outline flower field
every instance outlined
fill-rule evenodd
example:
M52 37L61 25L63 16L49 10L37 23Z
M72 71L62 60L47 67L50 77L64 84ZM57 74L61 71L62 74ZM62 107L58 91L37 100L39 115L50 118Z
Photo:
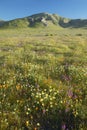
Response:
M87 37L87 33L85 29L47 29L37 29L20 29L19 30L15 29L14 30L10 29L6 29L0 30L0 130L87 130ZM81 32L81 35L78 33Z

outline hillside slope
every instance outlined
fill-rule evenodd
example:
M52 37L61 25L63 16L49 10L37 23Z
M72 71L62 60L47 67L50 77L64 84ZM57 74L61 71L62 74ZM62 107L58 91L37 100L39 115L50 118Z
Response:
M12 20L3 22L4 21L0 21L0 28L19 28L34 27L49 27L53 26L67 28L86 28L87 26L87 20L85 19L81 20L83 19L70 19L62 17L56 14L42 13L38 13L40 14L35 14L31 16L26 17Z
M4 22L4 21L0 19L0 26L2 26Z

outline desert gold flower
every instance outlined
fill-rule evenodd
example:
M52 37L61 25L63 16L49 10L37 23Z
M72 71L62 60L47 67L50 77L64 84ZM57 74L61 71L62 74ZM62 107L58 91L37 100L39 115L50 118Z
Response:
M20 85L16 85L16 89L19 90L21 89L21 86Z
M40 123L37 123L37 126L40 126Z
M28 108L28 111L30 111L30 108Z
M26 126L29 126L29 121L26 121L25 125L26 123Z
M34 108L37 110L38 110L38 107Z
M43 99L41 97L40 102L43 102Z
M27 115L30 113L26 112L26 116Z

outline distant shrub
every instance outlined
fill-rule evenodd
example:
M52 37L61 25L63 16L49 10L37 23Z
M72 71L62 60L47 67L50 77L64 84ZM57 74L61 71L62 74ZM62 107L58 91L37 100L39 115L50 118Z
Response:
M54 36L54 34L47 34L44 36Z
M82 36L82 34L76 34L76 36Z

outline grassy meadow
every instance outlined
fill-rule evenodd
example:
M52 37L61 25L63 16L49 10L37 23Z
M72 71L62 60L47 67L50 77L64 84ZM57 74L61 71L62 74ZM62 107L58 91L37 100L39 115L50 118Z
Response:
M28 28L20 29L22 28L16 29L0 29L0 130L87 130L87 29L66 29L53 27L51 28Z

